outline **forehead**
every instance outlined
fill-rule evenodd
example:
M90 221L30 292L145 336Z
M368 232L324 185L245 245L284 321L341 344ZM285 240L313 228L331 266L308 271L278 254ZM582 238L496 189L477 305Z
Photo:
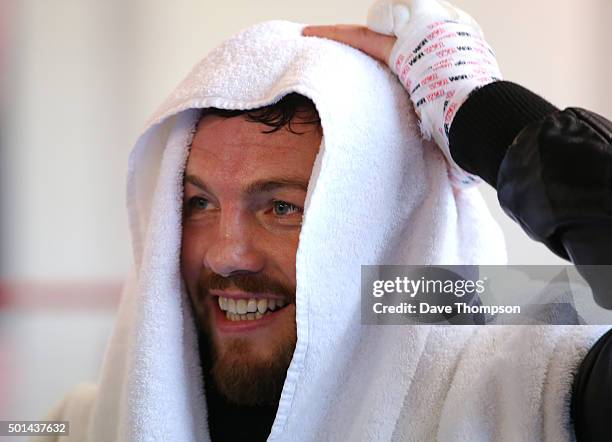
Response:
M198 124L187 163L186 172L206 179L233 180L261 179L271 175L287 174L308 179L321 141L321 129L315 125L295 124L294 128L301 134L292 133L284 128L272 133L261 133L271 128L263 124L247 121L245 116L226 118L211 115L203 118Z

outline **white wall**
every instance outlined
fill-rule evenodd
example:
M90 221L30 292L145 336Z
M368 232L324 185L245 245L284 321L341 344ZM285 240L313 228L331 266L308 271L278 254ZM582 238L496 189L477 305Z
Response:
M110 11L104 3L69 0L43 2L35 1L18 1L14 6L13 32L6 75L8 85L5 98L6 132L3 137L4 160L2 166L3 275L13 279L68 280L79 279L105 279L122 275L128 263L126 221L122 202L127 148L135 130L129 119L129 87L122 74L126 47L115 20L120 11Z
M124 204L124 188L127 154L146 118L197 60L224 38L251 24L271 18L314 23L363 22L370 0L251 1L212 2L208 0L115 0L103 2L94 0L11 0L14 7L8 68L5 73L2 179L2 250L4 261L1 277L13 279L64 280L94 280L121 279L130 265L130 248ZM496 2L485 0L459 0L455 2L478 19L497 54L506 78L524 84L560 106L578 104L612 117L612 90L607 79L612 78L610 55L612 7L609 0L555 0ZM482 188L508 236L511 260L516 263L543 263L558 262L543 246L534 244L496 208L493 192Z
M0 340L5 358L0 375L0 383L2 394L0 398L0 415L3 420L39 420L48 415L49 411L80 383L97 383L98 374L115 316L113 311L106 310L94 311L18 311L0 311ZM25 439L15 438L16 442Z

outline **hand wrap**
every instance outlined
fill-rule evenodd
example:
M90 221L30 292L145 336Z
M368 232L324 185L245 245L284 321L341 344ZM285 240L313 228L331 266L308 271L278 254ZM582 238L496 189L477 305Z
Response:
M464 171L452 160L449 149L448 133L453 119L460 106L473 91L485 85L502 79L498 64L491 49L484 39L480 27L469 15L445 2L434 0L405 0L401 1L381 0L372 5L368 18L368 26L374 31L397 36L397 41L392 50L388 63L408 92L420 121L421 131L426 139L433 138L443 152L449 164L449 174L452 184L458 187L467 186L480 181L477 177Z

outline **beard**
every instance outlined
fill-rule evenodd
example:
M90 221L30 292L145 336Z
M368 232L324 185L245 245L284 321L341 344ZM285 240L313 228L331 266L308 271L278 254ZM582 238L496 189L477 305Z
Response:
M212 341L209 333L203 334L203 348L201 352L201 358L207 377L208 383L222 396L231 403L250 406L261 405L272 405L279 401L289 365L295 348L296 337L294 328L293 333L286 339L275 341L271 350L272 357L264 358L252 353L250 341L243 338L233 338L226 340L222 346Z
M221 342L215 338L212 321L213 316L208 303L202 301L209 296L208 291L214 289L237 288L246 292L282 295L290 303L286 308L293 308L295 297L295 289L260 274L230 276L226 278L211 273L201 280L198 289L198 303L191 299L196 315L196 323L199 333L200 357L204 371L205 379L208 388L212 388L230 403L247 406L270 405L278 403L297 340L295 316L292 321L276 324L279 330L271 336L267 336L265 344L266 350L264 354L253 349L253 339L241 337L227 337Z

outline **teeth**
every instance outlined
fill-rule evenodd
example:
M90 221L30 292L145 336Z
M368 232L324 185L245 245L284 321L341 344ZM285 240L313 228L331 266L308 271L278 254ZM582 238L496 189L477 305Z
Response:
M232 321L247 320L254 320L259 319L265 315L277 309L283 308L286 304L285 300L279 299L272 299L262 298L258 299L254 298L244 299L238 299L219 296L218 301L219 308L226 313L226 318Z
M236 301L233 299L231 298L227 300L227 310L231 313L236 313Z
M236 301L236 310L238 314L246 314L247 312L247 301L243 299L240 299Z
M231 321L235 322L236 321L247 321L256 320L260 319L268 314L271 312L267 312L263 314L259 312L260 311L254 313L240 314L232 313L228 311L226 311L226 318Z
M258 313L262 314L265 313L268 308L268 300L266 299L259 299L257 302L257 309Z

